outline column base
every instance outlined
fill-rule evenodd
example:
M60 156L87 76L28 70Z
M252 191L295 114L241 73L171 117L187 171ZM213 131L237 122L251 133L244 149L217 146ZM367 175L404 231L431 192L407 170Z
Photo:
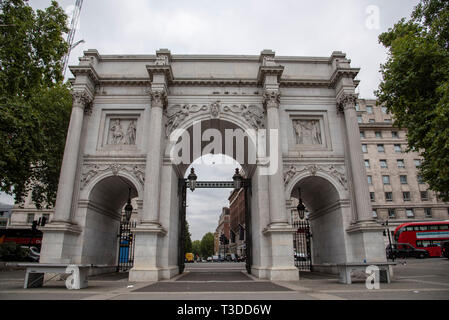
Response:
M385 249L385 243L383 237L383 233L384 228L379 224L374 221L368 220L364 221L359 221L353 224L346 230L350 237L350 243L352 247L350 251L351 255L348 256L347 262L353 262L360 263L365 261L376 262L385 262L387 261Z

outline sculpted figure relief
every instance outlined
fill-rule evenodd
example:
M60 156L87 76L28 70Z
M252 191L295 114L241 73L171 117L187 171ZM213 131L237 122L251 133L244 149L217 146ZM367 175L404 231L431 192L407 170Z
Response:
M318 120L295 120L293 123L297 141L297 144L304 144L309 145L318 144L322 144L321 132Z
M114 144L119 144L122 142L124 135L121 124L119 119L117 119L111 126L110 130L112 133L112 138L111 143Z
M134 145L136 140L136 129L135 122L133 119L128 126L127 132L126 135L126 139L125 144Z

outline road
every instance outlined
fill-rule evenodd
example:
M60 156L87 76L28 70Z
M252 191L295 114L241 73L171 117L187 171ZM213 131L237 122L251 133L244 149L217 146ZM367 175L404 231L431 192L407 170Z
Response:
M300 280L295 282L270 281L257 279L247 274L243 263L202 263L186 264L185 273L167 281L137 283L128 281L126 273L95 276L89 278L89 287L85 289L72 291L66 289L63 281L50 281L41 288L23 290L24 271L16 271L0 272L0 300L28 299L63 300L201 300L340 300L350 299L387 300L408 299L417 300L436 299L449 300L449 259L441 258L433 258L420 260L412 259L398 261L398 265L394 269L393 283L387 284L381 283L379 290L367 290L364 279L350 285L339 284L336 275L320 274L305 272L300 272Z

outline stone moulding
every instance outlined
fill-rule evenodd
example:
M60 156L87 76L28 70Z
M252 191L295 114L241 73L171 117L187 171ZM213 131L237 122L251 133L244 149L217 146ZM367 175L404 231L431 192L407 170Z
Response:
M330 165L321 165L314 164L310 165L305 165L295 166L291 165L287 170L284 170L284 183L286 187L290 181L296 176L308 172L311 176L315 176L318 172L322 172L333 177L337 181L343 186L345 190L348 190L348 185L346 177L345 170L342 166L336 166L332 164Z
M145 181L145 166L137 164L127 164L108 163L104 164L90 164L84 165L81 177L81 191L92 181L92 179L100 174L107 172L111 172L114 176L118 175L122 171L126 172L134 176L143 188Z

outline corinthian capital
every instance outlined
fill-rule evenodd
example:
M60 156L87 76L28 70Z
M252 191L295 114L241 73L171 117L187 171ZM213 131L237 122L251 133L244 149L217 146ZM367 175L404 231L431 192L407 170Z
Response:
M266 108L269 108L274 107L278 108L280 103L280 92L277 90L265 90L263 94L263 103Z
M72 90L71 92L73 100L73 105L74 107L89 108L92 101L92 97L84 90Z
M338 110L342 112L350 108L355 108L355 105L357 101L358 95L354 93L344 93L338 97L337 100L337 106Z
M167 104L167 95L166 90L160 89L161 90L156 90L150 89L149 92L152 104L152 107L157 107L164 108Z

